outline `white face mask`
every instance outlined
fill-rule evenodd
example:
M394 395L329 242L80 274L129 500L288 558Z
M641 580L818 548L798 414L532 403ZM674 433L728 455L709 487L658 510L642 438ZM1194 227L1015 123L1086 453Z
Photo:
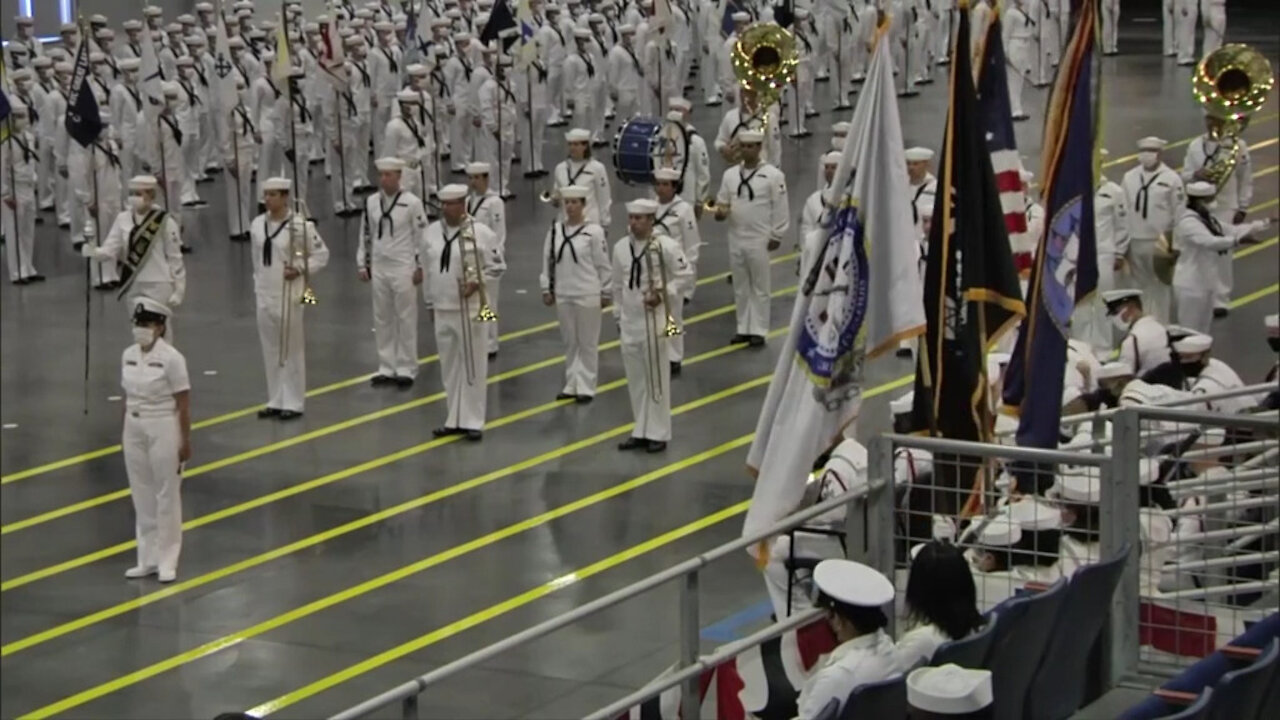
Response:
M1140 151L1137 155L1139 161L1142 166L1147 169L1151 169L1155 167L1159 159L1159 153L1155 151Z
M133 337L136 343L143 347L148 347L152 345L157 337L154 328L143 326L133 326L132 331Z
M1111 322L1116 329L1122 332L1128 332L1130 325L1121 315L1117 314L1111 316Z
M148 204L145 198L141 196L134 195L129 198L131 207L138 212L142 212L148 208Z
M1213 199L1203 203L1204 208L1209 211L1213 211L1217 209L1219 205L1218 201L1215 199Z

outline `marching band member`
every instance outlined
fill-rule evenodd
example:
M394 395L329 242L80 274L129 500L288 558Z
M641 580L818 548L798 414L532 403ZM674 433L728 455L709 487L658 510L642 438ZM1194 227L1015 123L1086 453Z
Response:
M679 293L689 277L689 267L677 242L668 236L652 232L658 204L650 199L638 199L627 203L629 233L616 243L612 251L612 291L619 321L621 348L634 422L631 436L617 447L621 450L643 449L651 453L664 451L671 436L670 419L670 366L667 360L666 310L681 302Z
M667 309L681 332L668 340L671 375L680 375L684 354L684 335L683 308L696 284L696 271L701 245L701 241L696 217L692 206L677 193L681 172L668 168L659 168L653 172L655 193L659 204L655 216L654 231L676 240L684 255L689 270L685 284L677 289L679 300Z
M668 121L679 123L685 128L689 138L688 159L680 185L680 194L694 209L696 215L700 220L702 209L702 200L710 196L710 185L711 179L709 154L704 140L689 120L689 115L692 109L692 102L682 97L673 97L668 102L671 111L667 116Z
M448 409L445 424L432 432L434 436L464 435L472 442L482 440L485 413L488 366L483 323L477 319L486 297L484 286L489 279L505 270L505 263L493 231L467 216L465 204L467 189L465 185L449 184L439 190L442 218L429 225L421 254L427 274L426 291L433 309L435 334Z
M552 204L558 203L558 191L571 185L587 186L591 191L587 197L586 218L588 222L599 224L606 229L611 223L611 193L607 170L603 164L590 156L591 130L575 128L565 134L569 158L557 164L553 173ZM565 219L562 211L560 219Z
M372 283L373 317L379 367L370 384L376 386L391 384L403 388L413 385L418 369L417 350L418 289L424 278L420 255L423 238L429 224L421 198L402 185L402 177L408 166L400 157L384 157L377 161L380 191L367 197L356 261L360 280Z
M121 384L125 398L122 448L136 519L135 524L137 564L125 571L125 578L137 579L156 574L160 583L174 582L181 548L182 530L180 490L183 466L191 457L190 428L190 384L185 358L165 338L170 309L152 298L140 296L133 304L133 343L122 354Z
M1167 323L1171 317L1171 296L1169 287L1155 273L1154 265L1158 238L1171 236L1178 215L1185 204L1183 182L1176 172L1161 161L1160 154L1167 142L1157 137L1145 137L1138 141L1138 165L1126 172L1121 183L1125 193L1125 201L1129 207L1129 246L1128 263L1132 282L1141 290L1145 307L1160 323Z
M747 343L754 347L763 347L769 329L771 273L769 253L778 248L789 227L789 211L785 176L779 169L760 159L763 133L755 130L742 130L737 136L742 159L740 163L725 170L717 196L715 220L729 220L728 235L731 275L734 289L737 331L730 341L734 344Z
M574 185L560 189L565 221L554 221L544 241L540 282L543 304L555 306L565 350L565 382L557 400L573 399L580 404L590 402L597 391L598 350L603 308L608 307L612 296L612 270L603 229L597 224L585 220L585 206L590 189Z
M470 193L467 202L467 212L476 222L489 228L494 234L499 254L505 258L507 230L505 215L505 206L502 198L490 188L490 164L481 162L469 163L466 168ZM496 271L487 278L487 296L491 309L498 313L499 303L501 271ZM499 346L498 321L487 322L487 353L490 360L497 356Z
M275 177L263 182L265 212L252 221L250 228L254 286L257 306L257 320L267 384L267 404L258 413L259 418L295 419L302 415L306 396L304 318L306 278L322 269L328 262L329 252L314 223L293 212L290 179Z
M1243 223L1252 201L1253 193L1253 176L1251 159L1247 142L1236 142L1233 158L1219 157L1223 150L1223 144L1216 139L1224 121L1211 115L1205 115L1206 132L1192 140L1188 147L1180 174L1184 185L1197 181L1212 181L1210 171L1218 163L1229 162L1234 163L1232 170L1217 187L1211 214L1223 225ZM1214 318L1228 315L1234 277L1234 258L1230 252L1218 256L1213 284Z
M1179 252L1175 266L1172 285L1176 303L1179 324L1200 333L1208 333L1214 315L1215 281L1218 277L1219 256L1229 253L1244 238L1257 233L1270 225L1269 218L1240 224L1224 223L1213 215L1214 196L1220 192L1212 182L1196 181L1186 186L1187 206L1179 213L1173 232L1172 247Z
M740 100L735 107L729 109L723 117L714 142L715 148L728 163L738 163L736 142L740 140L740 135L743 131L750 130L769 133L760 159L766 163L772 163L782 157L779 109L776 103L766 109L759 107L758 97L754 89L745 87L740 89Z
M35 235L37 170L39 162L37 151L37 138L29 129L30 111L26 105L16 102L11 106L12 120L11 132L4 141L4 167L0 175L0 197L3 201L0 229L6 239L6 257L11 282L17 285L43 281L45 277L36 271L33 260Z

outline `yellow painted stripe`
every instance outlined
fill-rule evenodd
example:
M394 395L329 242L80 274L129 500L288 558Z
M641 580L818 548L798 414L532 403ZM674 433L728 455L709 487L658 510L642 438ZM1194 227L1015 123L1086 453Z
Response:
M1280 241L1280 236L1274 236L1259 243L1241 248L1233 253L1233 259L1240 259L1274 246Z
M1115 158L1104 163L1102 167L1111 167L1136 160L1138 154L1134 153L1127 155ZM1260 123L1280 117L1280 113L1273 112L1253 117L1252 122L1260 124L1251 126L1252 127L1262 127ZM1172 142L1166 145L1166 150L1190 144L1197 136L1186 137ZM1253 149L1266 146L1261 143L1256 146L1251 145L1249 149ZM1274 140L1262 141L1267 144L1273 144L1277 141Z
M61 713L91 701L294 622L493 544L610 499L744 446L751 441L753 434L747 434L685 459L644 474L628 481L506 527L301 606L240 631L216 639L189 650L76 694L26 714L24 718L44 718Z
M0 476L0 485L7 484L87 462L119 452L122 447L117 444L5 475ZM194 422L192 426L193 430L206 428L256 414L263 404L250 407ZM307 391L306 397L310 398L330 393L345 388L366 383L370 377L368 373ZM558 321L552 321L501 335L499 339L504 342L558 328ZM697 286L723 281L731 275L728 271L701 278L696 282ZM789 253L770 259L771 266L797 258L799 253ZM419 359L418 364L423 365L439 361L437 353Z
M1280 202L1280 198L1273 198L1273 199L1256 204L1248 209L1250 213L1277 206Z
M375 669L532 603L552 593L615 567L661 547L744 513L751 502L744 501L717 512L592 564L565 574L560 577L432 631L323 678L294 691L248 710L248 714L258 717L264 717Z
M1276 173L1280 166L1275 166L1273 165L1253 173L1253 179L1254 179Z
M1236 299L1230 303L1230 309L1236 309L1243 306L1258 300L1280 292L1280 283L1278 283Z
M184 482L209 472L247 461L401 413L441 401L447 396L443 391L326 426L295 436L188 469L184 474ZM131 493L127 487L50 510L0 527L0 536L23 530L115 501L127 499ZM562 355L536 362L488 377L488 384L494 384L561 364L565 361ZM728 304L685 319L685 325L689 326L734 312L734 304ZM788 296L796 291L797 285L773 291L771 296L775 298ZM599 351L607 351L620 347L620 342L615 340L600 344ZM8 588L0 585L0 592Z

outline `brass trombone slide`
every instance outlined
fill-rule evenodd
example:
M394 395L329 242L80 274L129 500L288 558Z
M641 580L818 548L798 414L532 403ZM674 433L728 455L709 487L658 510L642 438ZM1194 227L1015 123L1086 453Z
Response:
M465 368L465 377L468 385L473 385L475 381L475 359L474 334L471 326L472 320L482 323L496 322L498 315L492 310L488 302L482 262L474 229L474 219L468 214L464 219L464 225L458 238L460 254L462 259L462 272L458 280L459 301L462 319L461 330ZM470 283L476 284L479 303L477 315L473 318L468 316L468 295L466 289Z
M647 351L648 379L651 399L655 402L660 402L663 396L661 364L668 362L662 347L657 341L659 337L655 309L660 307L664 320L661 337L673 337L682 334L682 330L675 321L668 304L667 291L669 279L665 258L656 235L652 235L646 243L645 256L647 279L647 289L645 294L646 350ZM657 268L662 283L657 283L653 258L657 254Z

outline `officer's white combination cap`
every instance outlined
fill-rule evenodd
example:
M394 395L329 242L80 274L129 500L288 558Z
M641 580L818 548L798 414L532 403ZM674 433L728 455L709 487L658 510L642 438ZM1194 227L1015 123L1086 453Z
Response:
M757 130L743 130L737 136L740 143L762 143L764 139L764 133Z
M488 175L491 170L489 163L485 162L473 162L465 165L465 171L468 176Z
M268 191L287 192L291 189L292 183L290 179L282 177L273 177L263 181L263 190Z
M454 201L463 199L467 196L469 189L464 185L455 183L447 185L440 189L437 194L441 201Z
M149 175L139 175L130 179L128 186L130 191L155 190L158 186L158 181L156 177Z
M1214 197L1217 193L1217 188L1213 183L1202 181L1196 181L1189 183L1186 187L1186 192L1189 197Z
M1194 354L1208 351L1212 348L1213 338L1207 335L1196 333L1175 341L1172 345L1172 349L1179 354Z
M562 199L578 199L585 200L588 194L588 188L577 185L571 185L560 189L559 194Z
M591 139L591 131L580 128L575 128L565 133L565 138L567 142L589 142Z
M680 172L671 168L659 168L653 172L654 181L678 181L681 176Z
M171 317L171 310L164 304L149 297L140 295L134 309L134 315L144 312L160 315L166 318Z
M953 663L937 667L923 667L912 671L907 679L907 692L908 702L911 707L926 712L944 715L960 715L976 712L990 706L994 701L991 671L987 670L961 668Z
M1109 305L1131 299L1138 299L1142 297L1142 291L1137 289L1116 289L1102 292L1102 299L1105 304Z
M403 171L405 167L405 163L401 158L391 156L379 158L375 163L376 169L381 172L396 172Z
M1137 143L1138 150L1155 151L1159 151L1164 149L1167 144L1167 140L1154 136L1149 136L1139 139Z
M905 149L904 153L906 161L925 161L932 160L935 155L934 151L928 148L922 147L913 147Z
M815 585L825 595L841 603L861 607L881 607L893 601L894 595L894 586L883 574L871 567L857 562L841 559L828 559L818 564L813 575Z
M626 209L629 215L651 215L656 214L658 207L657 202L650 199L642 198L626 202Z

